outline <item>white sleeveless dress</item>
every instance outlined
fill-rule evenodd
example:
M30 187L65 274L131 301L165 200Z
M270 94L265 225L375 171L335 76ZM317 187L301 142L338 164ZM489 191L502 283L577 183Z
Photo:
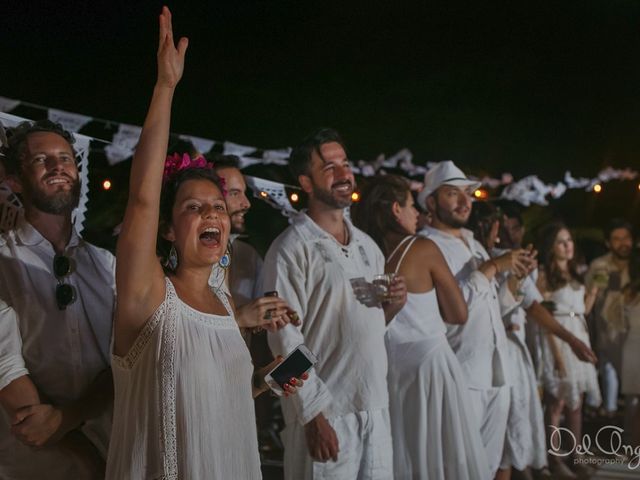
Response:
M114 418L108 458L106 478L114 480L168 479L216 479L220 480L261 478L251 380L253 369L249 353L239 331L226 296L222 293L218 295L229 313L226 317L203 313L193 309L179 299L171 282L167 277L165 299L148 321L127 355L123 358L112 354L112 365L115 388Z
M472 409L468 402L468 388L458 361L446 340L446 330L439 310L435 288L428 292L416 294L408 293L407 303L391 323L386 335L387 350L389 362L388 377L394 460L394 476L395 480L414 479L430 479L483 480L491 477L480 433L479 421L471 415ZM397 271L406 253L417 237L408 237L402 242L408 242L398 264Z
M562 341L555 341L567 373L565 378L560 378L555 367L555 361L546 336L543 343L543 388L554 397L564 400L570 409L574 409L581 405L582 394L586 394L586 402L595 407L599 406L602 400L596 370L593 364L581 361L573 352L568 344ZM589 334L584 316L585 308L584 300L585 286L572 282L552 292L549 300L555 303L555 310L553 314L557 321L579 339L590 346Z

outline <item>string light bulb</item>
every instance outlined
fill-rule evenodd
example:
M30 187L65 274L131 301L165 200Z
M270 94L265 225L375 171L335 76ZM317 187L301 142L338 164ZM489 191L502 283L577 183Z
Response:
M265 191L260 191L260 197L265 198L269 197L268 196L268 193Z
M351 198L353 202L358 202L360 199L360 194L357 192L353 192L351 196Z
M478 189L475 190L473 194L476 199L483 200L488 198L488 193L486 190L478 188Z
M102 183L102 186L103 190L107 191L111 189L112 185L112 183L109 179L105 179Z
M601 193L602 189L602 185L598 183L596 183L593 187L593 191L596 193Z
M296 193L292 193L290 196L290 198L291 202L295 203L299 201L299 195Z

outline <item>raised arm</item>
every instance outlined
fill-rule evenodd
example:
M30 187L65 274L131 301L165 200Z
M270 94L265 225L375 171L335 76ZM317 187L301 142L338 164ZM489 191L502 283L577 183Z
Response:
M115 352L122 355L127 352L148 318L161 302L164 295L164 275L156 254L156 238L158 229L160 196L165 157L168 146L171 106L174 92L183 72L185 54L188 43L187 38L181 38L176 48L174 43L170 11L164 6L159 19L160 33L157 57L158 75L152 98L132 164L129 197L117 248L116 286L118 298L115 323Z

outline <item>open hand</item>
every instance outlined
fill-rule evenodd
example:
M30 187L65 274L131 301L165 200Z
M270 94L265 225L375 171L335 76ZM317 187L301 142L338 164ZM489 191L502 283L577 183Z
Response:
M577 357L582 361L591 363L595 365L597 362L597 356L589 346L580 340L576 337L569 344L572 350Z
M172 24L172 16L169 10L165 5L159 18L159 45L157 55L158 70L157 81L157 85L165 87L174 88L180 80L183 75L185 54L188 46L188 39L184 37L180 38L176 49L174 42Z
M493 259L493 261L498 269L498 273L509 271L519 278L522 278L530 273L530 268L534 263L530 257L530 251L525 249L515 249L507 252L500 256Z

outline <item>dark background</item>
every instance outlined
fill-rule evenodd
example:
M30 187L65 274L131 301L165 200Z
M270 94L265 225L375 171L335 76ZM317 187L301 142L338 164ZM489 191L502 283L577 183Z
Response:
M546 181L560 181L568 168L576 176L594 177L603 166L640 168L640 2L633 0L526 2L425 2L241 1L227 2L170 2L176 34L190 37L185 74L175 97L172 131L265 148L276 148L294 144L315 126L331 125L343 133L353 159L372 159L381 152L391 155L404 146L412 149L417 164L451 158L470 173L495 175L509 170L517 178L534 173ZM162 2L10 2L2 1L0 15L0 95L119 122L141 125L154 81L157 19ZM600 227L611 215L624 215L638 223L638 181L605 183L602 195L572 190L546 210L534 209L527 214L534 220L560 214L575 228ZM93 232L115 225L126 193L128 162L112 170L99 158L92 162L92 188L88 227ZM111 192L100 192L99 182L108 175L116 185ZM249 219L253 231L260 225L255 213ZM270 212L269 207L255 206L260 212ZM283 219L272 217L279 229Z

